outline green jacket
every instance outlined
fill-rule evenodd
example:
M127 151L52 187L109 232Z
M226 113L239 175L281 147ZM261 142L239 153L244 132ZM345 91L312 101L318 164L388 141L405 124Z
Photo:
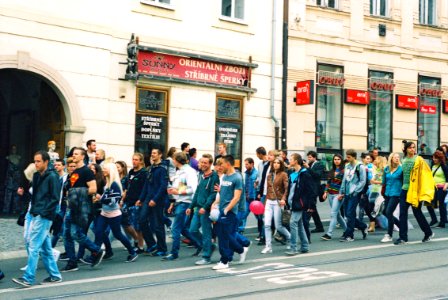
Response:
M219 185L220 182L218 174L214 170L209 176L205 177L203 173L198 174L198 186L195 193L190 206L190 209L198 208L199 209L203 208L210 212L211 206L215 200L217 193L215 190L215 185Z

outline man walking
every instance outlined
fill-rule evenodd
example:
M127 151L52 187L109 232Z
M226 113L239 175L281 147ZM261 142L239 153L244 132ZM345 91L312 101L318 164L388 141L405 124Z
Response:
M189 230L196 243L200 246L195 254L198 255L201 249L203 249L202 260L197 261L195 265L205 265L211 263L212 247L212 226L210 218L210 209L216 198L216 194L215 185L219 185L219 175L213 170L211 168L213 161L213 157L209 154L204 154L200 160L200 168L202 172L199 174L198 179L199 183L190 206L185 213L189 216L193 211L193 216ZM202 236L198 229L202 228Z
M50 276L43 280L42 284L49 284L62 282L62 278L53 255L49 231L56 213L56 208L59 202L61 187L58 176L55 172L48 170L48 166L50 158L47 152L43 151L39 151L34 156L34 162L37 171L33 176L32 184L33 192L31 200L31 207L30 212L31 216L29 240L28 251L28 263L24 275L20 278L12 278L14 282L24 287L28 287L34 284L36 271L40 252L45 268Z
M347 228L340 240L340 242L350 242L354 241L354 231L355 227L361 230L364 240L367 236L367 225L356 218L356 209L360 200L360 195L366 183L366 173L365 166L356 161L357 153L352 149L346 150L346 158L348 162L345 167L344 176L341 187L340 192L339 200L345 198L345 213L347 220Z
M96 162L96 148L97 150L96 140L92 139L87 141L86 146L87 148L86 155L84 163L87 167L88 166L91 164L95 164Z
M147 251L143 254L154 256L162 256L166 255L167 250L165 229L163 221L163 216L165 204L167 197L167 189L169 177L167 168L162 163L162 153L160 149L153 149L151 153L151 159L152 163L140 197L136 204L137 206L141 205L140 218L139 224L143 234L143 236L147 246ZM155 234L157 241L154 240L154 234Z
M91 240L86 235L91 216L92 208L92 200L97 190L96 182L93 172L83 163L86 156L86 151L82 148L75 148L73 154L73 160L77 165L77 167L70 176L68 186L68 199L69 207L66 214L64 237L64 245L69 259L67 265L62 271L67 272L78 270L77 261L75 250L74 240L92 252L92 262L91 267L95 267L100 264L105 254L103 250Z
M320 192L321 179L324 172L324 167L322 163L317 160L317 153L314 151L310 151L307 153L308 163L304 162L303 166L308 169L309 172L312 177L312 184L314 188L316 193ZM309 217L305 214L304 225L309 238L309 233L317 233L324 232L324 228L320 217L318 212L316 208L311 215L315 224L315 228L310 232L309 227ZM317 202L318 194L314 200L316 206Z
M222 157L222 169L225 175L223 176L220 188L220 191L212 207L219 207L220 215L217 224L217 233L219 244L219 249L221 256L220 262L212 268L215 270L220 270L229 268L229 263L232 259L234 251L240 255L240 263L244 263L249 247L244 247L237 241L236 237L238 220L237 216L238 212L238 203L240 200L243 188L243 183L242 176L235 171L234 166L234 158L230 155Z

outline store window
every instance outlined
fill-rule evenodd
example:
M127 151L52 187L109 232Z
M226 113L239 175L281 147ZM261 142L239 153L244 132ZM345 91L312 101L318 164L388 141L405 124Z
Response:
M417 132L418 136L418 153L424 155L431 155L439 145L440 141L440 105L442 93L440 78L436 78L423 76L419 76L419 99L418 122Z
M436 25L436 0L420 0L419 7L419 19L421 24L430 25Z
M338 0L317 0L317 5L320 6L331 8L337 9L338 7Z
M376 16L388 17L388 0L370 0L370 14Z
M315 141L316 148L333 149L342 149L342 105L344 80L343 68L339 66L328 65L324 64L318 64L317 84L316 126Z
M215 143L216 148L214 153L218 153L218 143L225 143L227 147L227 154L232 155L235 159L235 167L241 168L242 150L242 119L243 113L242 98L235 98L227 96L222 96L218 95L217 100L216 120Z
M137 105L135 127L135 151L143 153L145 156L145 162L148 163L150 154L153 148L157 148L161 149L162 153L166 153L167 148L168 134L168 91L166 90L149 88L137 88Z
M244 0L222 0L221 11L221 15L225 17L237 19L242 20L244 20L244 15L245 11L244 7L245 5Z
M392 129L392 111L393 95L395 87L393 79L393 73L370 70L369 73L369 89L370 103L368 107L368 150L372 150L376 148L381 152L391 153Z

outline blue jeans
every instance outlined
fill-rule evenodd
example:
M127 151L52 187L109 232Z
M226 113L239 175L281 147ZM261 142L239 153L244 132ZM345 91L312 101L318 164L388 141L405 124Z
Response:
M407 190L402 190L400 197L400 218L399 216L400 228L399 235L401 240L408 241L407 231L408 233L408 211L411 204L406 202L407 194ZM420 202L418 207L413 207L412 205L412 210L415 217L422 231L424 232L425 236L432 236L432 231L426 219L421 210L422 202Z
M354 238L354 231L355 227L359 229L360 230L365 230L367 227L367 225L356 218L356 210L359 203L360 199L359 195L345 195L345 213L347 220L347 224L346 222L347 228L342 236L345 237L349 237Z
M240 254L244 252L243 246L237 241L236 236L236 230L238 222L238 217L232 212L228 212L226 216L221 212L220 216L217 223L217 232L219 245L219 249L221 256L220 261L225 264L232 260L233 255L234 251Z
M309 242L304 228L303 217L306 212L300 211L292 211L290 222L291 246L291 250L293 251L297 251L297 240L299 236L301 242L301 246L300 250L304 252L310 251L309 250Z
M247 219L250 213L250 208L249 210L250 203L254 200L252 199L250 200L246 200L246 206L245 211L239 211L238 214L239 224L238 228L238 232L244 232L247 223Z
M127 237L122 234L121 227L121 215L113 218L109 218L99 215L97 218L97 223L95 229L95 244L101 247L102 244L105 237L107 237L105 233L108 227L112 230L113 236L121 242L126 248L131 255L135 254L135 251Z
M384 214L386 217L388 221L388 228L387 233L392 237L393 234L394 224L400 227L399 220L395 218L393 214L396 208L400 201L400 197L394 196L391 197L385 196L385 205Z
M171 254L177 256L179 252L180 246L180 239L181 233L185 237L189 239L196 247L200 246L196 244L195 239L191 235L187 227L187 221L189 218L185 212L189 208L190 204L181 202L176 204L174 210L175 208L175 217L172 226L172 237L173 241Z
M103 242L105 246L106 253L110 254L113 253L110 238L109 240L110 229L108 226L104 234L104 238ZM93 218L93 222L89 227L95 234L98 221L99 215L98 215ZM77 258L83 258L85 254L85 246L81 245L80 244L78 251ZM88 230L84 233L88 234Z
M33 284L35 280L35 273L36 271L40 253L44 265L46 270L52 278L53 277L62 278L53 255L49 230L53 221L43 218L39 215L31 218L29 229L28 259L27 267L23 276L26 281Z
M75 263L77 259L76 257L75 250L74 241L78 242L80 246L82 245L90 251L94 253L100 252L101 248L89 239L85 233L85 229L71 222L71 218L70 211L68 210L65 221L64 240L64 244L66 252L70 262Z
M212 237L212 225L211 221L209 217L210 215L208 211L203 214L199 214L198 209L196 209L193 216L190 226L190 230L191 235L195 241L199 245L203 248L203 259L210 259L212 251L212 245L211 241ZM199 228L203 229L202 230L202 234L200 233Z
M331 238L334 229L337 223L337 222L341 225L344 230L344 232L347 228L347 227L346 223L340 212L340 208L345 200L338 200L338 194L328 194L328 200L331 210L331 215L330 213L331 219L327 233Z

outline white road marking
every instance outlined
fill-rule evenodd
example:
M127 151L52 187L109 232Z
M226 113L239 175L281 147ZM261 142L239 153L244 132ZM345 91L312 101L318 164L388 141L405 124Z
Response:
M194 266L190 267L186 267L171 269L125 274L92 278L67 281L52 285L36 285L29 288L11 288L0 290L0 294L4 294L14 292L14 293L36 289L49 288L57 288L63 286L75 285L89 283L121 279L134 278L154 275L176 273L191 271L210 268L212 266ZM274 261L294 259L318 256L323 256L331 254L335 254L346 253L369 250L393 247L402 248L406 248L406 246L396 246L392 244L383 244L371 246L352 248L324 251L312 253L302 254L298 256L286 257L288 256L276 256L259 259L249 260L246 263L253 263ZM430 243L437 242L448 241L448 237L444 238L432 239ZM422 241L415 241L414 242L410 242L407 244L420 244Z

